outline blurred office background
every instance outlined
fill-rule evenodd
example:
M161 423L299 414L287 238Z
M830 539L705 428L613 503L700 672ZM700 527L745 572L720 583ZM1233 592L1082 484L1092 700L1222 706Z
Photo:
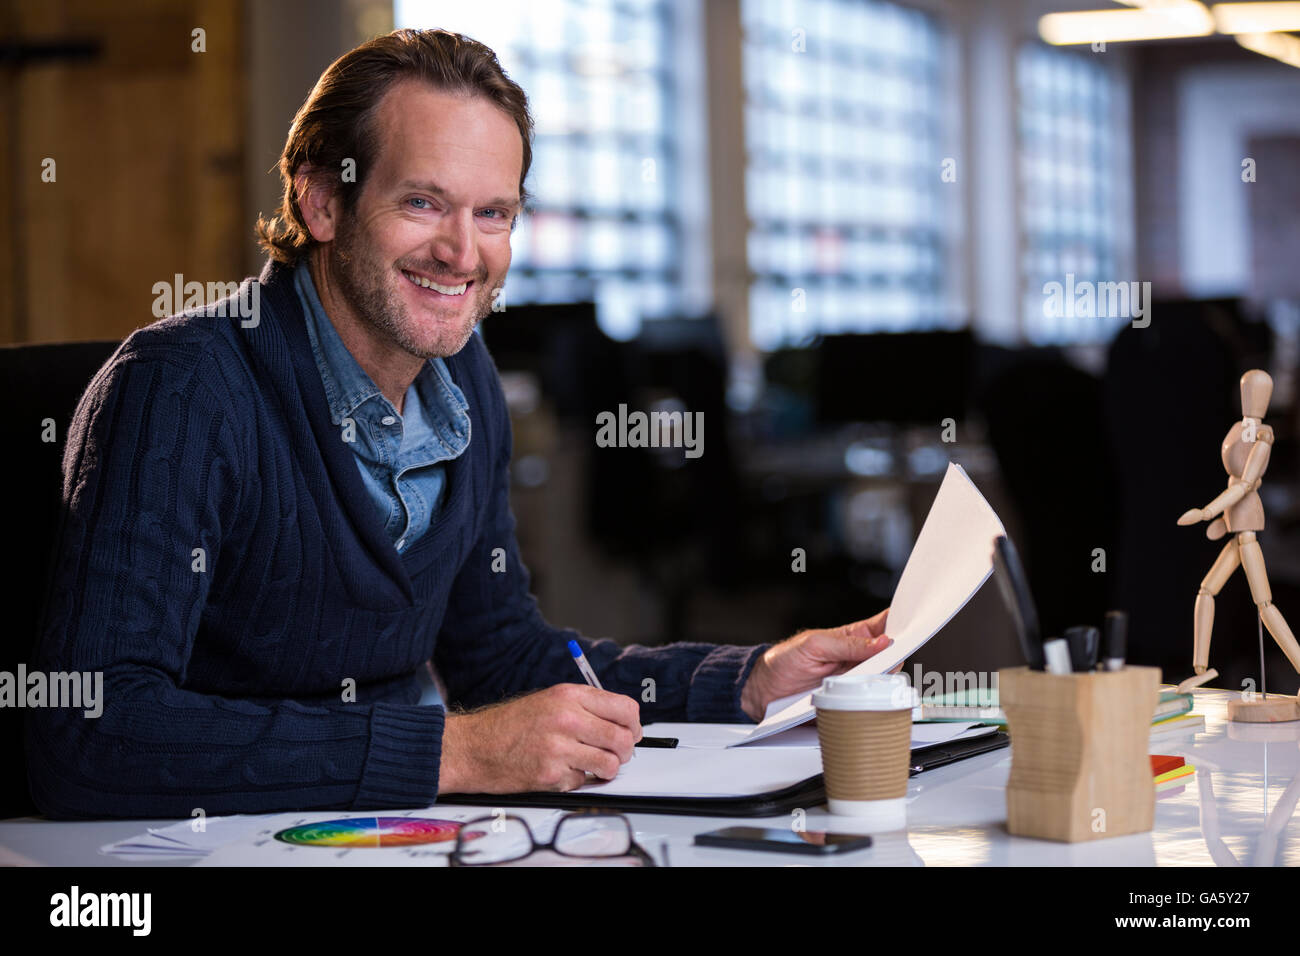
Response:
M398 26L451 28L486 42L529 95L537 126L531 209L516 232L505 309L481 328L502 372L515 424L514 507L536 594L551 621L627 642L776 640L800 627L842 624L884 608L949 459L961 463L1001 515L1026 560L1046 630L1097 622L1113 606L1130 611L1132 659L1162 666L1171 682L1191 674L1193 596L1222 545L1174 521L1224 488L1218 443L1241 412L1236 379L1253 366L1273 373L1276 444L1263 491L1269 527L1261 537L1277 606L1300 628L1296 367L1300 355L1300 38L1275 31L1269 57L1211 26L1199 36L1057 46L1040 39L1041 17L1062 10L1127 8L1104 0L478 0L242 0L20 0L0 8L0 264L0 335L10 343L119 339L152 320L153 284L176 275L219 282L259 271L251 224L279 200L275 163L293 113L328 62L367 37ZM987 586L918 658L928 669L990 669L1019 660L996 590ZM705 412L704 453L595 447L595 414L619 408ZM1211 659L1228 687L1259 675L1256 614L1240 574L1222 592ZM1150 282L1149 326L1134 327L1129 317L1051 317L1044 284ZM1298 680L1269 640L1270 688L1294 692Z

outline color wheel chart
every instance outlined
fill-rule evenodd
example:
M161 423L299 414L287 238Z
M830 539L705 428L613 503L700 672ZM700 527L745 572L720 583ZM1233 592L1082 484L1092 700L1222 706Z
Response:
M256 819L255 828L245 828L243 836L221 844L195 865L202 866L287 866L298 867L337 866L446 866L461 827L468 821L491 815L485 807L440 806L372 811L341 810L268 814ZM561 814L559 810L520 808L514 812L526 819L537 834L549 834ZM486 836L489 831L485 828L477 835Z
M273 834L276 840L296 846L307 846L348 849L405 847L438 843L453 843L462 824L454 821L409 817L358 817L329 820L296 826L281 830Z

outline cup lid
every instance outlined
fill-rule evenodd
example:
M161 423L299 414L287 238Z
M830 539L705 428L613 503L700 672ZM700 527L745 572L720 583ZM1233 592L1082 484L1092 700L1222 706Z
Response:
M847 674L825 678L819 689L812 694L812 702L815 708L827 710L873 710L884 711L912 709L920 705L919 696L903 674Z

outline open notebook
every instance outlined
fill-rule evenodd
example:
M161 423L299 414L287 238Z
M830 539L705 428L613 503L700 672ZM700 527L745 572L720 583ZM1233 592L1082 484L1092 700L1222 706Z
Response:
M677 749L636 749L634 758L622 767L617 779L585 785L577 792L629 796L700 796L745 797L786 788L823 772L815 727L801 726L740 748L730 745L753 730L753 725L660 723L642 728L647 735L679 738ZM974 723L913 724L912 751L921 751L930 746L994 733L998 728Z
M656 736L675 735L681 741L676 749L639 749L613 781L596 781L571 792L509 795L449 795L444 799L453 804L566 808L592 807L618 811L734 817L771 816L822 804L825 798L820 752L815 742L815 728L804 726L744 747L726 746L728 739L747 732L753 725L661 724L646 727ZM1009 738L992 726L965 726L951 723L914 725L912 757L914 772L1008 746Z

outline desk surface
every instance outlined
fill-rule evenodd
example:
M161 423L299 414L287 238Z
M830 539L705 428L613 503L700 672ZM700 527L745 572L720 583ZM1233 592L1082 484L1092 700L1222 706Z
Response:
M908 830L877 836L872 848L825 860L816 857L694 847L694 834L730 825L784 827L791 824L788 815L763 820L630 814L638 839L661 864L665 841L672 866L834 865L839 866L1050 866L1234 866L1300 866L1300 826L1293 816L1300 790L1300 722L1268 725L1229 724L1226 719L1227 691L1198 689L1195 712L1206 716L1205 731L1160 737L1150 752L1181 755L1197 768L1181 793L1158 795L1153 832L1076 844L1063 844L1013 837L1005 829L1005 785L1011 764L1008 750L986 754L912 778L908 791ZM35 818L0 822L0 864L25 862L79 867L185 865L190 862L126 862L101 855L97 847L173 821L49 822ZM855 832L852 819L829 816L823 806L807 809L805 829Z

